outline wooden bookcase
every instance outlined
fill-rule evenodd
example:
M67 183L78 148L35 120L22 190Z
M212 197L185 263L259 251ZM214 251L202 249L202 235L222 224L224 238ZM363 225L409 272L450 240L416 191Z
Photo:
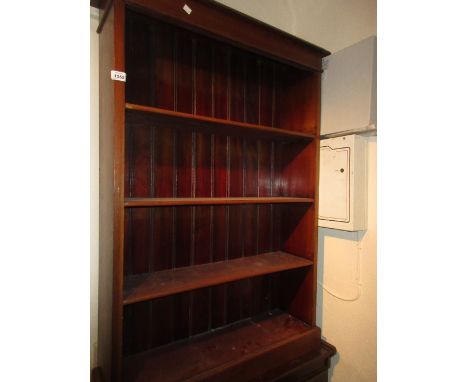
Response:
M310 359L321 352L320 330L315 323L317 253L317 210L321 60L328 52L211 1L114 0L107 3L100 26L100 90L101 165L99 358L106 379L114 381L228 381L273 380L290 366L297 368L299 359ZM126 71L127 82L111 81L110 70ZM193 11L189 14L182 9L186 3Z

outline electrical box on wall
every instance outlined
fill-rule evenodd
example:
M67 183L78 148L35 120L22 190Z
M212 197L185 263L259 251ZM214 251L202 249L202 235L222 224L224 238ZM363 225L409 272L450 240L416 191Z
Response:
M374 35L355 44L323 58L322 88L321 135L332 134L349 130L375 129L377 124L376 105L377 75L376 77L377 41Z
M346 136L322 140L320 144L320 172L319 195L319 226L349 231L365 230L367 226L367 145L365 139L357 135Z

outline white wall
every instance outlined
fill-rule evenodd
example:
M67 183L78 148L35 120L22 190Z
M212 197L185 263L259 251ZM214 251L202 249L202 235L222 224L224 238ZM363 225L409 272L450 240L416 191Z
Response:
M333 53L376 33L376 0L240 0L217 0L217 1L301 38L324 48Z
M368 146L368 230L358 232L348 232L323 228L319 228L319 243L318 254L319 258L318 281L328 290L318 287L317 323L322 329L322 334L325 339L337 347L338 353L332 360L332 371L328 380L335 382L373 382L377 380L376 361L377 348L376 343L376 262L376 184L377 140L375 136L366 138ZM331 280L330 275L335 274L347 275L346 280L350 280L349 273L356 275L355 282L356 287L350 288L345 293L334 285L340 285L336 280Z
M91 179L91 211L90 216L91 220L90 224L91 230L91 246L90 251L91 259L90 263L91 271L91 283L90 287L91 291L91 304L90 308L91 312L90 338L91 350L91 368L97 367L97 342L98 320L98 275L99 263L98 259L99 249L99 151L99 48L99 38L96 32L98 24L98 12L95 8L91 8L90 17L90 56L91 60L90 75L90 137L91 167L90 171Z

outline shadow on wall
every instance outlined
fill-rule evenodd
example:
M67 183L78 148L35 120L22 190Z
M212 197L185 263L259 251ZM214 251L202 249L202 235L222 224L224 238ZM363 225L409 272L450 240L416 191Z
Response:
M317 280L318 284L317 293L317 315L316 320L318 326L323 328L323 294L328 293L341 300L350 302L355 301L361 296L360 271L360 264L361 242L365 236L367 231L357 231L351 232L333 229L319 227L318 238L318 259ZM340 350L338 347L336 355L332 358L329 372L328 381L332 380L334 368L340 361ZM325 258L325 243L328 241L333 241L333 251L327 251L327 258ZM327 341L326 337L322 335L322 338Z

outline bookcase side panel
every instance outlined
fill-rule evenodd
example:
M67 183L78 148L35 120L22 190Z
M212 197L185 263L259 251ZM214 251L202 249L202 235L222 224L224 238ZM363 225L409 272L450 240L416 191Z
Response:
M123 206L124 178L124 152L125 86L123 82L111 80L110 70L125 71L124 54L125 10L123 1L118 0L113 2L103 23L100 33L100 54L99 58L100 96L100 249L99 272L99 330L98 357L105 379L116 381L121 381L122 349L122 334L123 258L123 233L124 229Z

